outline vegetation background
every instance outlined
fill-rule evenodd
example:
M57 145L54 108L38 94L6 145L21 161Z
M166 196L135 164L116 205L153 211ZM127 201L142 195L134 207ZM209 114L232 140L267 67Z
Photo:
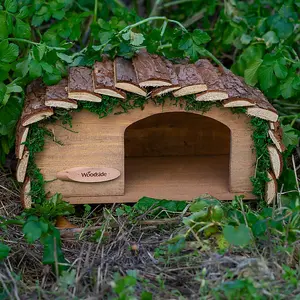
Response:
M298 172L300 163L298 147L300 118L300 59L299 0L257 0L247 1L225 0L158 0L154 1L90 0L23 0L0 0L0 163L2 167L0 172L1 230L0 257L3 261L0 266L0 287L1 299L69 298L82 299L92 298L127 299L175 298L232 299L300 299L299 244L300 225ZM40 76L47 85L54 84L66 75L68 66L92 65L101 53L130 57L139 49L145 47L152 53L162 54L170 59L188 57L193 61L205 56L216 64L222 64L244 78L247 83L260 88L279 112L284 131L284 142L288 149L285 154L285 170L280 179L279 201L270 209L260 202L255 206L242 202L242 196L225 205L205 195L191 204L159 201L146 198L134 206L87 206L74 208L66 203L57 195L46 203L41 203L23 214L18 202L18 188L9 173L14 161L12 152L15 136L15 128L23 106L25 86ZM57 217L70 214L70 219L84 229L67 232L57 230L54 225Z

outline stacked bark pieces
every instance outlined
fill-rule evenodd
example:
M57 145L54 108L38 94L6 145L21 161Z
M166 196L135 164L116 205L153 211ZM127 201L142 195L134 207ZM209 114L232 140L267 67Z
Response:
M130 60L117 56L113 61L104 55L95 64L93 68L83 67L70 67L68 78L62 79L58 84L46 87L40 80L33 81L27 88L25 103L22 115L17 127L16 140L16 156L19 160L16 175L18 181L23 183L21 200L25 208L31 207L30 186L30 179L25 176L30 153L24 146L30 125L53 115L55 108L77 109L77 101L102 102L102 94L126 100L126 91L145 97L150 96L154 98L169 93L176 97L194 94L196 101L222 101L224 108L241 107L246 109L248 115L258 117L270 122L269 136L273 143L268 148L272 169L267 172L269 180L266 184L265 200L270 204L277 196L277 180L281 174L283 163L281 154L285 149L282 139L282 130L277 120L278 115L275 109L258 89L248 86L241 77L234 75L231 71L213 66L208 60L200 59L195 64L183 63L174 63L162 57L141 50Z

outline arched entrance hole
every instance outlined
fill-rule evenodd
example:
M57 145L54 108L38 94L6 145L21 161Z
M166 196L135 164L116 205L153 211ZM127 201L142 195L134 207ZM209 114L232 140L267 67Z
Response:
M216 194L229 192L230 134L230 129L219 121L197 114L185 112L168 112L155 114L135 122L126 128L124 136L125 142L125 194L133 192L145 196L181 200L189 200L204 193Z

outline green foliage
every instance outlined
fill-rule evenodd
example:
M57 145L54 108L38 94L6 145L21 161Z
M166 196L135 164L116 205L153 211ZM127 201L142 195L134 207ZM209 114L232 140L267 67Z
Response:
M8 256L11 249L10 248L10 247L0 242L0 261L4 259Z

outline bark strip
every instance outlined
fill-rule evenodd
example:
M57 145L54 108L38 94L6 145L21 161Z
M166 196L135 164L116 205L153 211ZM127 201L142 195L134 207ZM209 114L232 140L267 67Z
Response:
M22 126L21 122L19 120L16 131L15 151L16 157L20 160L23 156L25 146L24 144L26 141L29 130L29 127L26 127Z
M93 74L94 92L101 94L110 96L118 98L124 99L126 98L126 94L124 91L120 90L115 87L114 78L114 70L113 61L112 61L105 57L102 58L104 59L100 62L96 62L94 66Z
M196 95L196 100L201 101L213 101L224 100L228 98L228 94L220 77L220 75L217 68L216 68L206 59L199 59L195 64L204 82L207 86L207 91L205 91L201 93Z
M268 150L270 158L270 160L273 172L277 180L279 178L283 170L283 160L282 156L279 151L276 147L272 145L268 145Z
M45 105L45 101L46 89L40 80L35 81L27 87L27 91L23 111L21 117L21 122L22 126L26 126L34 123L44 119L52 115L53 115L53 109Z
M29 152L26 148L24 151L23 157L20 159L19 159L16 170L16 178L18 182L24 182L25 177L26 175L27 167L29 159Z
M22 205L24 209L28 209L31 208L32 203L32 199L30 194L31 190L31 182L29 177L26 177L26 178L21 189L20 194L20 200Z
M139 86L135 71L132 63L130 60L120 57L116 57L114 61L114 65L115 87L119 88L126 91L140 95L146 97L147 93L147 91Z
M272 171L268 171L267 174L269 180L270 181L266 182L265 189L265 201L268 203L266 204L271 204L275 199L277 195L277 193L278 187L276 178L273 172Z
M179 83L181 88L172 94L176 97L199 93L207 90L207 85L205 84L201 75L198 71L196 66L193 64L178 64L174 65L178 80Z
M133 58L133 64L139 85L142 87L151 87L170 86L172 83L166 66L162 58L158 55L150 54L145 50L140 50Z
M171 84L170 86L166 86L153 89L151 92L151 97L161 96L170 92L177 90L181 87L178 80L177 74L173 65L169 60L163 58L163 60L165 64L168 71L171 82Z
M68 97L67 87L68 85L68 80L66 79L62 79L58 84L50 86L47 86L46 91L45 105L47 106L54 107L58 107L66 109L75 109L78 107L77 102L76 100L70 99Z
M102 99L100 95L94 92L93 82L92 75L92 71L90 68L84 67L72 67L69 69L68 86L68 98L84 101L97 102L101 102Z

